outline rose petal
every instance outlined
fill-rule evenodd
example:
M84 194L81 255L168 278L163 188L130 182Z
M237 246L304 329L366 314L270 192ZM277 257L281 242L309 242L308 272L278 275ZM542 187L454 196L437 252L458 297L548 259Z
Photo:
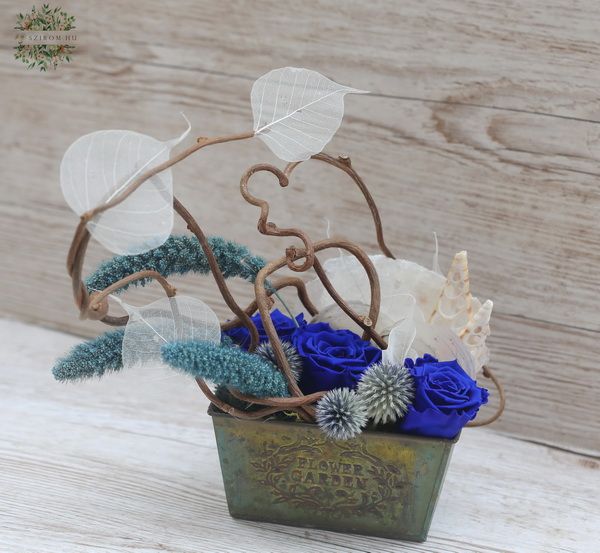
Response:
M437 362L426 360L433 357L425 355L423 359L417 359L414 363L409 360L404 364L410 368L415 380L416 387L415 398L405 418L397 427L401 431L423 435L450 438L456 435L467 422L475 417L480 406L486 403L488 398L488 393L485 389L478 387L476 382L464 371L456 361Z
M313 323L296 330L292 336L292 340L303 360L303 371L299 384L302 391L308 393L340 387L356 388L361 375L369 365L381 359L381 350L347 329L341 330L334 330L326 323Z

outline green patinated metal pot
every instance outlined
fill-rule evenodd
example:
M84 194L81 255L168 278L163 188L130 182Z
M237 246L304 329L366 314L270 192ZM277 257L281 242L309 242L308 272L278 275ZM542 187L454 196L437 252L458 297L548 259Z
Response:
M212 415L229 512L235 518L422 542L426 538L456 438L452 440L432 438L377 431L366 431L353 440L335 441L327 438L316 425L298 422L238 420L211 407L208 414Z

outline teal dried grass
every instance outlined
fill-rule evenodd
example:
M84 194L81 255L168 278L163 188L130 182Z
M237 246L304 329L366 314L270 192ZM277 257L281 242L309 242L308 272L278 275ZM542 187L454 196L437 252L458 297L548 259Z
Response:
M207 274L211 271L207 258L196 237L181 235L172 235L163 245L142 254L127 256L117 256L100 264L96 270L86 278L85 283L89 291L100 290L129 275L142 270L154 270L166 277L175 274L183 275L189 272ZM259 270L265 266L265 260L252 254L247 247L220 237L208 237L208 242L215 256L219 266L225 278L239 277L253 283ZM144 286L152 279L143 279L122 287L117 293L124 291L130 286Z
M259 396L281 397L289 395L285 379L275 366L262 358L230 346L224 336L223 345L218 345L196 342L166 344L163 349L163 357L168 364L189 374L207 379L219 385L231 386L243 393ZM210 264L196 237L173 235L162 246L141 254L129 256L117 256L102 263L85 281L89 290L101 290L129 275L142 270L154 270L165 276L194 272L206 274L210 273ZM57 362L53 370L54 376L59 380L74 380L103 375L106 371L116 371L122 368L121 352L124 330L119 329L78 345L65 357ZM218 237L208 237L208 243L225 278L239 277L253 283L257 274L265 265L264 259L254 255L243 245ZM117 293L124 291L130 286L143 286L153 279L143 279L122 287Z
M409 406L413 401L415 393L414 379L410 373L409 369L400 364L381 362L370 366L363 374L357 388L358 393L365 403L369 417L373 419L375 424L395 422L406 414Z
M64 357L58 360L52 370L55 379L62 381L77 380L95 377L101 377L105 372L121 370L122 366L122 345L124 333L123 329L108 332L91 340L78 344Z
M360 433L366 424L368 419L366 406L358 394L353 390L349 388L339 388L328 391L318 402L316 408L316 422L321 429L328 437L338 440L346 440L354 437Z
M276 367L258 355L251 354L233 345L225 336L222 345L203 342L175 342L163 345L162 352L164 360L171 366L195 377L201 377L222 386L230 386L243 393L261 397L284 397L289 395L287 384L283 375ZM52 371L55 378L60 381L71 381L103 376L105 372L122 370L122 347L124 328L109 332L77 345L65 356L57 361Z
M245 394L249 394L258 397L285 397L289 395L287 384L283 375L274 365L258 355L253 354L236 347L227 347L207 342L189 341L164 344L161 349L163 360L172 367L183 371L192 376L202 378L217 384L233 388Z

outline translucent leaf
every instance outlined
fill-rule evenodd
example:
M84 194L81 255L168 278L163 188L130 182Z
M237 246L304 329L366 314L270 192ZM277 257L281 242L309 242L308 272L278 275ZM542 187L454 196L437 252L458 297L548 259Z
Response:
M468 375L475 379L477 374L474 358L468 348L455 333L448 327L438 324L431 325L424 322L417 322L417 336L413 344L413 347L417 356L421 356L427 353L431 354L440 361L446 361L457 360L458 363Z
M370 258L378 274L381 290L381 310L375 329L384 337L388 334L392 326L406 317L406 312L413 309L414 299L417 307L422 313L431 313L436 304L445 281L444 277L417 264L406 260L391 259L381 255L371 255ZM338 256L326 260L323 265L328 277L339 294L348 302L370 303L370 288L368 279L364 269L357 259L352 256ZM307 283L307 290L320 312L330 305L333 301L318 278Z
M347 329L357 334L361 335L363 331L362 327L354 322L338 305L337 303L333 303L322 309L311 319L311 323L323 322L327 323L334 329ZM350 301L346 303L359 315L368 315L369 309L369 304L356 301Z
M160 348L165 343L177 341L190 341L194 340L220 343L221 333L219 321L213 310L203 302L197 299L185 296L165 297L144 307L134 307L123 302L115 296L111 296L116 299L129 314L130 318L126 326L122 346L123 368L129 368L140 366L156 368L165 366L162 360Z
M168 160L171 149L187 136L191 128L186 118L188 129L176 139L164 142L140 133L124 130L107 130L94 132L80 137L67 150L60 165L60 177L62 192L69 206L79 215L113 199L130 183L143 172ZM173 195L171 170L167 169L149 179L120 204L94 217L88 224L88 228L95 239L112 252L122 255L139 254L162 245L171 233L173 222Z
M344 110L344 95L350 93L365 93L367 92L340 85L312 70L290 67L273 70L259 78L254 84L251 93L251 100L254 118L254 130L256 135L280 158L286 161L296 161L307 160L313 155L320 152L331 139L341 124Z
M385 362L403 365L409 351L416 337L416 329L411 312L404 320L393 326L388 337L388 347L382 353L382 360Z

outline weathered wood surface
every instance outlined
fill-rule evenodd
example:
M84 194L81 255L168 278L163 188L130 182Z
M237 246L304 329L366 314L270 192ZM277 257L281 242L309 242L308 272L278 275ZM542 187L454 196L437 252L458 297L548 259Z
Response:
M14 553L86 553L98 551L264 553L284 551L291 552L413 552L592 553L597 551L600 508L596 498L600 462L591 458L503 436L485 428L465 430L455 450L427 543L423 544L401 543L387 540L233 520L228 516L210 418L205 414L207 403L191 379L180 375L137 371L106 376L103 380L67 385L53 381L49 369L55 358L78 341L73 336L0 319L0 421L0 551Z
M312 67L343 83L373 91L372 96L348 97L345 121L327 151L349 154L379 203L390 247L398 255L429 265L433 248L432 230L440 237L443 266L461 248L470 252L473 291L496 302L492 338L493 364L507 385L508 407L497 427L533 440L584 451L600 452L600 373L597 360L600 356L600 188L598 184L600 149L600 77L595 69L600 51L598 3L474 1L364 2L179 2L175 5L151 0L134 9L112 0L98 5L62 2L75 15L83 44L70 65L48 74L34 74L12 60L7 47L0 61L2 109L0 242L4 259L0 302L2 314L79 333L97 334L102 326L76 320L63 263L76 218L66 207L58 188L58 166L64 150L77 136L101 128L130 128L162 138L174 137L184 127L178 111L186 111L198 136L243 131L252 126L249 93L253 79L272 68L287 65ZM254 234L257 212L236 194L243 169L259 161L275 161L259 140L212 148L175 168L176 192L209 233L237 239L269 257L279 253L287 243ZM300 169L291 188L278 191L266 177L261 185L273 189L273 220L313 229L314 236L324 236L326 214L336 234L345 234L373 250L375 245L368 213L350 182L330 169L316 165ZM198 295L209 300L214 287L206 278L193 288ZM10 19L18 7L5 1L1 17ZM239 298L250 296L247 285L236 284L233 289ZM90 267L105 255L96 248L90 258ZM158 298L157 288L136 297ZM222 304L214 304L220 316L228 316Z

